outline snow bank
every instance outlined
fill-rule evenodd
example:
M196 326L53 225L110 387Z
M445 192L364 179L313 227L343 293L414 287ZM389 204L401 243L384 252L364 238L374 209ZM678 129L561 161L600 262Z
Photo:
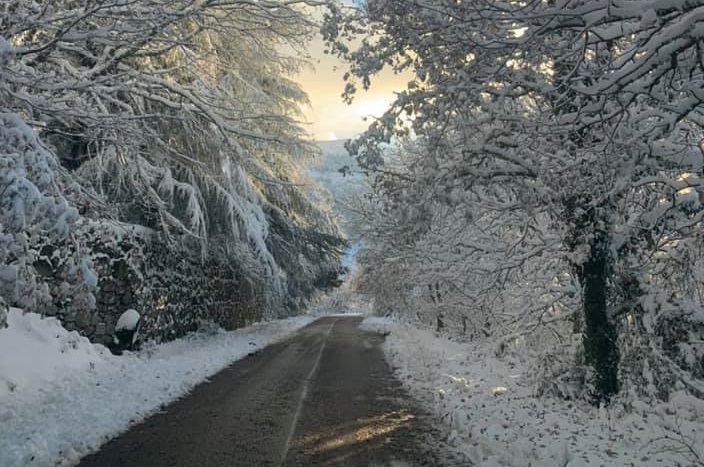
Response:
M7 316L8 328L0 330L0 402L10 398L13 392L20 394L27 388L48 383L58 378L67 371L87 370L96 363L108 359L110 352L105 348L91 343L75 331L69 332L65 330L57 319L51 318L42 319L38 314L30 313L24 314L19 309L11 308Z
M306 316L258 324L232 332L196 333L185 338L119 357L112 356L104 347L92 344L74 332L68 332L54 319L43 319L38 315L14 309L8 315L8 328L0 330L0 467L12 467L70 465L134 423L141 420L167 403L183 395L211 375L254 350L279 340L312 321L312 317Z
M534 397L528 366L517 357L496 358L490 350L479 345L452 342L435 336L431 331L421 330L386 319L368 318L361 325L367 329L390 333L386 339L385 350L398 375L413 395L441 418L451 431L450 441L481 467L513 466L528 467L642 466L651 467L702 465L704 453L704 401L679 393L669 403L653 407L639 401L607 409L598 409L580 402Z

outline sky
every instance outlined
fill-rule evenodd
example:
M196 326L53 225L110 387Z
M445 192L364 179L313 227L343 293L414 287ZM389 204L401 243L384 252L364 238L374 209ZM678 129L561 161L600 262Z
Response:
M310 46L309 52L315 61L314 68L304 70L297 78L303 88L309 95L311 106L305 109L305 117L310 123L308 130L318 141L324 141L349 138L362 132L369 125L370 121L365 122L363 118L373 116L379 117L394 98L394 93L403 90L410 79L406 76L398 76L389 71L384 72L372 80L372 88L368 91L359 90L352 105L345 104L341 97L344 87L343 74L347 69L345 64L335 57L324 54L324 43L318 38Z

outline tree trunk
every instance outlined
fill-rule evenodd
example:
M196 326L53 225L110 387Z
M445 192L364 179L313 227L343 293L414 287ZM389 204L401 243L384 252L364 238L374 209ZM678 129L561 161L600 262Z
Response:
M607 311L609 265L608 237L602 232L596 234L590 245L590 252L586 261L579 267L578 274L583 293L584 338L583 338L586 360L594 369L594 380L595 398L597 402L608 401L619 389L618 372L619 354L617 344L617 333L609 318Z
M582 246L588 246L589 250L588 257L580 264L575 265L576 274L582 289L582 317L576 316L573 322L573 330L578 331L583 328L583 342L586 361L594 370L594 398L597 403L606 402L619 391L618 371L619 355L617 344L617 332L610 320L607 311L609 292L609 277L613 260L609 251L609 237L606 226L610 225L608 218L609 202L595 203L591 194L593 187L585 185L581 194L578 192L564 201L568 218L574 221L573 230L567 240L568 247L574 252ZM571 89L569 80L574 64L570 62L558 61L555 65L555 82L558 89L570 98L558 102L555 111L556 115L578 112L578 108L575 104L576 93ZM590 139L584 130L574 130L569 135L569 139L575 147L581 147ZM588 161L583 161L582 166L585 174L589 172Z

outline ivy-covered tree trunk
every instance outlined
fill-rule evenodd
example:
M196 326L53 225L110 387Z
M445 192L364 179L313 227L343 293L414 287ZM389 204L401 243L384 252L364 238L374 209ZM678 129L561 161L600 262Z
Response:
M574 271L582 291L582 323L583 341L586 363L593 368L594 402L599 403L607 401L619 391L618 371L619 355L617 344L617 331L609 316L608 309L610 294L610 276L613 269L613 258L610 252L610 241L609 234L603 227L608 224L607 206L593 206L588 198L575 198L568 201L568 213L572 218L572 232L567 244L573 252L586 248L586 255L574 264Z
M584 343L586 362L594 368L594 382L595 398L597 402L608 401L619 389L618 372L619 354L617 344L617 333L608 315L607 311L609 288L608 280L610 267L610 257L607 234L598 231L590 243L590 248L587 259L578 269L578 277L583 291Z
M575 184L577 194L571 194L563 202L572 227L566 243L572 252L586 250L586 256L573 266L582 291L582 313L576 315L573 321L573 330L582 332L586 363L593 368L594 401L598 403L609 400L619 389L618 373L619 355L617 344L617 332L610 320L607 308L610 294L609 285L610 274L613 269L613 259L609 249L610 241L608 230L610 225L608 201L595 201L593 185L581 185L584 179L593 181L602 178L595 176L594 163L582 150L595 142L595 138L586 131L575 127L568 133L569 145L574 148L573 158L580 162L579 179ZM577 94L572 86L571 77L576 65L574 56L568 55L555 61L554 85L558 91L553 99L554 113L558 116L576 114L579 110L577 104Z
M2 297L0 297L0 329L2 329L6 327L7 323L7 307Z

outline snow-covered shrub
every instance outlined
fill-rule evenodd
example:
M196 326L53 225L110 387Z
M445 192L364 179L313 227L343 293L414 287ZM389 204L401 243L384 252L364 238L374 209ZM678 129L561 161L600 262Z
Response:
M665 356L672 360L678 367L690 374L694 378L704 380L704 349L702 345L704 341L704 308L695 305L688 309L682 307L658 319L655 333Z
M543 350L531 364L531 382L535 386L537 395L544 396L555 396L565 400L581 399L590 391L588 374L589 370L584 358L584 351L581 340L581 335L577 334L570 341Z
M621 351L621 375L628 398L638 397L653 400L668 401L672 393L683 389L699 397L704 397L704 349L701 344L704 339L704 314L702 306L690 301L675 298L669 293L656 293L642 296L640 307L621 321L620 347Z
M55 157L41 142L35 132L16 114L0 114L0 294L9 305L40 312L50 309L57 297L48 290L53 272L43 267L46 260L58 260L70 265L64 276L67 289L71 289L75 298L91 303L95 284L94 275L80 247L71 251L54 251L51 259L46 258L44 246L61 241L67 241L80 216L67 197L76 188L69 184Z

